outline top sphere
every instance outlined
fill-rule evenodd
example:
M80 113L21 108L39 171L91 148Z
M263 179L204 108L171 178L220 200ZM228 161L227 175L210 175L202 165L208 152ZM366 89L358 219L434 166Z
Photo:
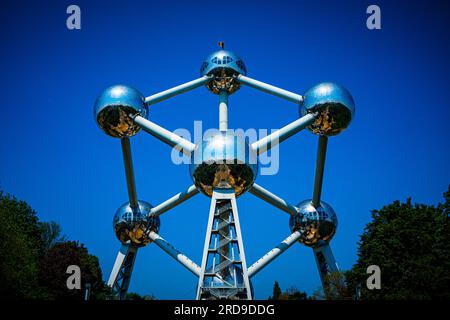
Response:
M201 66L200 73L203 76L207 75L210 76L214 76L212 80L208 82L207 86L210 91L217 94L222 90L226 91L230 94L234 92L240 88L240 84L235 77L240 74L246 75L247 71L244 62L238 56L231 52L226 50L220 50L213 53L207 57Z
M304 94L303 103L300 109L301 116L311 113L318 112L318 116L314 122L308 127L312 132L319 135L333 136L338 134L347 128L354 116L355 108L354 100L348 90L337 84L328 82L319 84L311 88Z
M141 129L133 121L132 116L139 115L146 117L147 113L147 108L144 96L138 91L131 87L123 85L115 85L104 90L97 99L94 108L94 115L97 123L102 130L107 134L113 137L121 138L128 137L135 135Z

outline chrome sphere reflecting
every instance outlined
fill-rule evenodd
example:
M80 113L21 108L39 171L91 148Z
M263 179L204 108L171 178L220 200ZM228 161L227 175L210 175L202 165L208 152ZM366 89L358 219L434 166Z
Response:
M160 222L159 216L154 216L150 217L148 216L152 207L152 205L144 201L138 201L138 208L135 209L131 208L129 202L126 203L119 208L114 216L113 225L116 236L122 244L130 243L136 246L142 247L150 243L151 239L148 237L147 232L152 231L159 232Z
M301 202L297 205L298 213L291 216L289 223L292 232L299 231L303 233L301 239L300 237L299 242L307 246L314 246L321 240L326 242L330 241L335 234L338 222L336 214L330 205L322 201L318 208L314 207L311 200L306 200Z
M147 107L145 103L145 99L141 93L133 88L122 85L116 85L105 89L97 99L94 109L94 115L97 123L102 130L107 134L111 136L120 138L134 136L140 129L140 127L136 125L130 115L140 115L144 117L147 115Z
M309 126L310 131L316 134L330 136L337 135L348 127L354 115L355 109L354 101L350 93L343 87L333 83L321 83L308 90L304 95L304 100L300 110L302 116L308 114L306 113L318 112L319 114L318 118Z
M237 197L247 191L253 184L256 178L258 167L256 154L251 150L249 145L243 136L225 133L217 133L217 134L199 144L192 155L190 167L190 174L198 190L211 198L214 188L229 189L233 189Z
M206 58L201 67L200 72L201 76L212 75L213 79L208 82L207 86L210 91L217 94L222 90L226 90L230 94L234 92L240 88L240 84L235 77L240 74L246 75L247 71L244 62L238 56L231 52L226 50L220 50L213 53Z

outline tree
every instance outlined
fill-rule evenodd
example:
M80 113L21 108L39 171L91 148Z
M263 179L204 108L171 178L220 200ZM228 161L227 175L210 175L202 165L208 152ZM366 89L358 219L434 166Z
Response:
M347 285L346 280L345 272L338 271L325 275L324 282L324 288L321 287L314 292L311 299L318 300L349 300L353 299L353 297L349 290Z
M102 274L97 257L90 255L84 245L73 241L66 241L68 242L58 243L48 250L42 258L40 262L40 275L41 285L45 286L48 290L49 295L49 299L62 300L80 300L84 299L84 290L89 283L91 292L90 298L95 300L98 299L104 299L108 295L109 291L102 279ZM70 275L66 273L67 269L69 265L75 265L80 267L81 271L81 282L82 290L70 289L67 288L67 279Z
M144 300L144 297L143 297L137 293L132 292L128 292L126 295L125 300L142 301Z
M298 289L292 286L288 288L281 294L279 300L308 300L308 296L307 296L306 292L299 291Z
M156 298L152 295L147 295L141 296L140 294L132 292L128 292L126 296L126 300L144 301L145 300L156 300Z
M307 300L308 298L306 293L300 291L296 288L292 286L285 291L283 293L279 285L278 281L275 281L273 289L273 295L267 299L270 300Z
M409 198L404 204L396 201L378 210L372 210L372 221L367 224L359 241L358 258L357 262L347 274L347 281L350 289L353 293L358 285L361 289L361 299L450 299L450 223L449 219L450 209L450 185L449 190L444 194L445 202L436 206L432 206L421 204L413 204ZM370 265L376 265L380 267L381 273L381 290L367 290L366 281L369 275L365 272Z
M55 222L40 222L35 211L26 203L0 191L0 299L82 299L84 291L80 290L68 291L66 281L69 276L66 272L69 265L80 265L83 284L89 283L91 287L91 299L103 299L110 293L110 289L106 286L102 279L102 275L97 257L90 255L85 247L75 242L63 242L65 238L61 236L61 227Z
M45 294L39 286L38 281L39 270L38 267L38 259L43 250L43 245L41 239L36 213L28 204L0 191L0 298L13 299L22 299L43 298Z
M282 292L280 287L278 281L275 281L274 283L273 290L273 295L267 299L271 300L279 300L280 297Z
M51 222L41 222L40 221L39 226L41 230L41 238L44 246L44 250L47 251L56 244L59 243L66 241L66 236L62 235L62 231L61 226L57 223L53 221L49 221Z

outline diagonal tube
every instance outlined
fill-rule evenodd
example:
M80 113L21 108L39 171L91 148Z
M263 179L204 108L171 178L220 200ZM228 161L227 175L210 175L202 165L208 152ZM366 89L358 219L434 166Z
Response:
M210 81L211 77L207 76L202 77L194 80L178 86L172 88L150 96L145 98L145 103L148 105L152 105L170 98L175 96L189 91L201 86Z
M298 231L296 231L293 233L279 244L279 245L274 248L248 268L248 277L252 277L255 275L271 262L285 251L295 243L301 237L301 233Z
M135 123L145 131L150 134L179 151L181 151L187 155L189 155L193 152L195 148L195 144L187 140L152 122L137 114L133 119Z
M116 281L119 275L120 268L121 268L127 256L130 251L135 253L138 249L135 247L131 247L127 244L122 244L119 251L117 256L111 273L109 279L107 283L108 286L112 287Z
M333 274L341 278L335 280L344 280L341 274L337 274L340 270L338 265L335 259L330 246L328 243L322 241L312 249L313 251L316 262L317 268L321 279L323 290L326 296L330 295L330 289L329 276Z
M195 185L191 185L188 189L184 191L179 193L158 205L152 208L149 214L149 216L158 216L164 213L182 203L199 193L199 192Z
M299 104L303 102L303 98L301 95L291 92L263 82L253 79L243 75L239 75L237 78L240 83L256 89L261 91L284 99L294 103Z
M121 300L125 300L131 278L135 260L137 253L138 248L127 244L122 244L115 261L114 266L111 272L108 282L108 286L112 289L112 293L117 296Z
M251 146L252 150L256 152L259 155L269 150L273 147L277 145L293 135L297 133L314 122L317 116L317 113L309 113L304 116L291 123L271 134L255 142Z
M135 209L138 205L137 195L135 181L134 172L133 168L130 141L128 137L121 139L121 143L125 170L127 185L129 200L131 208Z
M251 193L257 197L263 200L279 209L291 215L295 214L297 213L297 209L295 206L291 205L284 200L280 198L274 194L255 183L254 183L252 187L249 191Z
M199 277L200 275L200 267L186 256L174 247L164 239L158 234L151 230L148 235L153 242L172 257L194 274Z
M315 180L314 185L312 203L317 208L320 204L321 195L323 178L325 162L327 147L328 137L322 135L319 137L318 146L316 164Z

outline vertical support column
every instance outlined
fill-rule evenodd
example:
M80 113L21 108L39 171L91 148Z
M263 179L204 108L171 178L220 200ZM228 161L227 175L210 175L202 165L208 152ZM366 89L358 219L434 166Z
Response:
M335 272L339 272L339 268L333 254L331 249L328 243L322 242L313 249L314 254L317 266L321 280L323 289L325 294L328 295L327 276Z
M125 300L129 285L134 264L137 252L137 248L126 244L123 244L120 249L118 254L112 271L109 279L108 284L112 289L113 294L120 300Z
M222 89L219 93L219 130L222 132L226 132L228 129L228 92Z
M131 208L135 209L138 207L138 203L137 196L135 180L133 167L131 150L130 141L128 137L126 137L121 139L122 150L126 177L127 186L129 198Z
M318 146L316 164L316 168L314 186L312 202L314 207L319 207L320 203L322 188L324 170L328 139L327 136L322 135L319 137Z
M215 189L212 196L206 236L205 241L201 268L197 292L197 300L231 299L242 300L251 300L252 296L245 255L235 195L234 191L229 189Z

